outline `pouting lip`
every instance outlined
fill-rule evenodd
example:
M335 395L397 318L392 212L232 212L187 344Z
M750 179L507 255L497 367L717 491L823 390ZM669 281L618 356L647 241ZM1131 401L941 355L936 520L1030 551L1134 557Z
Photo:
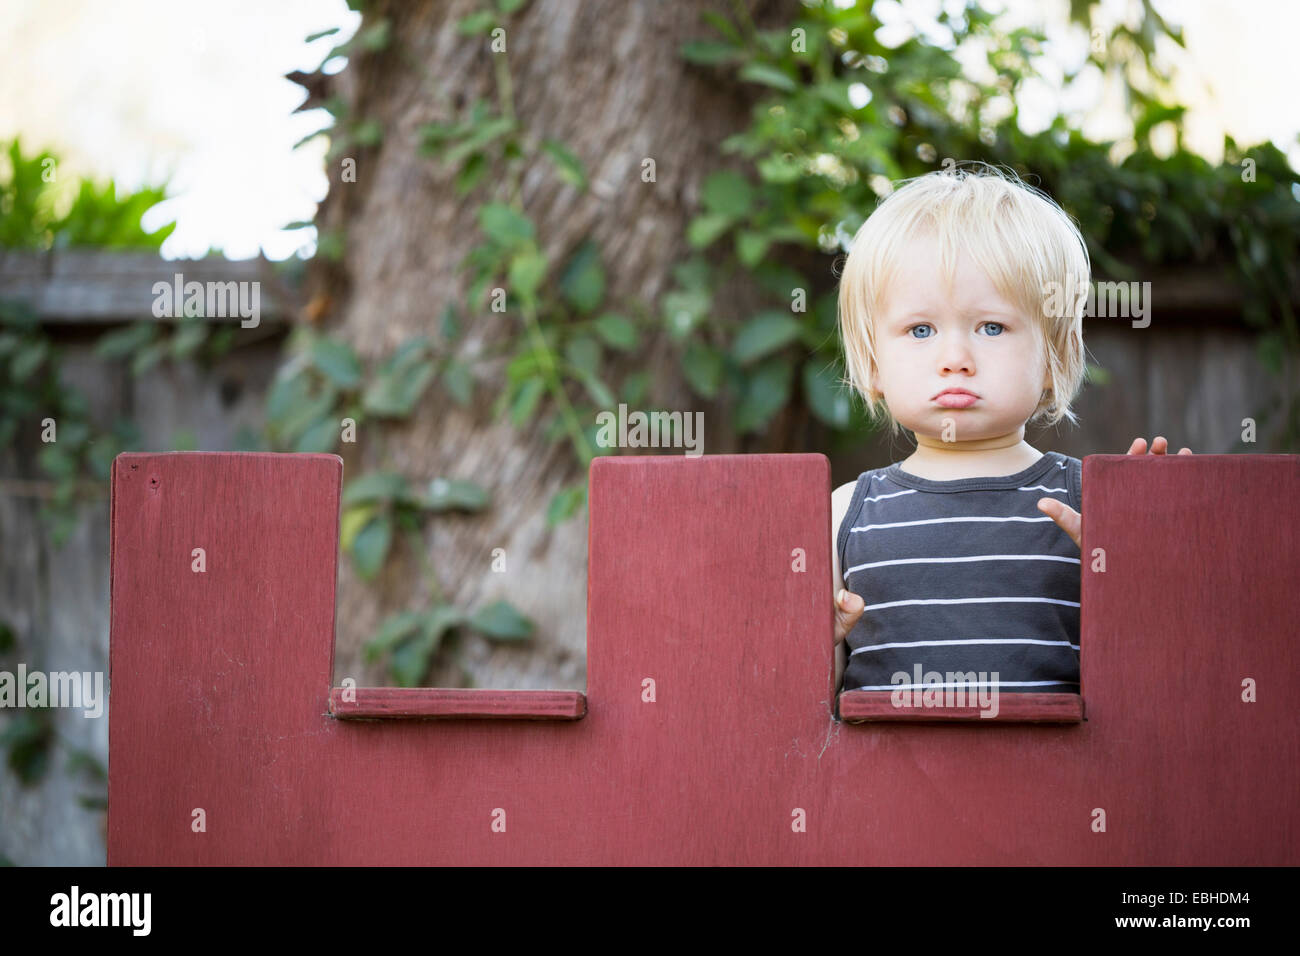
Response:
M934 395L931 400L936 400L943 395L948 394L963 394L978 398L979 396L974 393L962 388L948 388Z

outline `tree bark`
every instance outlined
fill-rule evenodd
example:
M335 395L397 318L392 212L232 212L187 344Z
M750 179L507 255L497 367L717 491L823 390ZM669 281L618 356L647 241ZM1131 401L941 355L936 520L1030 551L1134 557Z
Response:
M375 3L361 28L388 16L392 40L382 53L354 58L330 83L354 117L381 121L385 134L379 147L352 150L358 181L341 182L338 162L328 171L332 188L317 217L320 229L345 231L345 253L335 268L317 262L309 279L333 304L325 322L372 361L416 334L441 342L438 321L447 302L456 303L466 327L453 348L475 371L475 401L469 410L455 405L435 381L411 420L395 427L370 423L345 454L345 477L384 467L421 479L443 476L474 480L492 493L490 509L475 516L434 516L426 527L423 544L447 601L468 611L504 597L538 624L532 645L496 645L467 632L426 681L432 686L459 686L462 664L479 687L585 689L586 509L552 531L544 517L553 494L585 476L567 439L550 444L535 426L522 430L491 418L490 407L505 384L505 357L474 359L525 334L518 312L493 313L486 302L464 302L468 280L458 267L479 236L476 210L486 201L507 201L500 178L491 174L463 201L452 190L453 171L419 152L419 130L428 122L459 119L476 98L498 104L493 57L507 55L515 112L530 138L556 137L583 161L591 186L581 194L557 178L546 160L531 164L522 177L522 200L552 269L589 236L597 241L607 278L607 305L617 309L638 300L658 315L658 297L672 286L671 267L690 253L684 234L705 177L726 163L718 144L746 124L754 92L679 57L682 42L716 35L698 14L710 8L734 19L737 6L719 3L533 3L507 23L507 54L492 53L484 39L460 36L454 26L478 4L422 2ZM391 683L380 665L363 666L360 647L389 612L422 605L428 597L417 563L400 537L378 583L361 583L348 562L341 562L335 682L351 675L363 686ZM654 332L639 353L610 370L612 382L629 366L651 371L650 404L685 411L705 410L705 451L713 455L739 450L724 416L689 392L667 333ZM791 15L794 4L747 4L755 21ZM732 314L754 295L742 287L721 303ZM657 182L640 181L644 157L656 160ZM506 573L492 572L493 549L505 549Z

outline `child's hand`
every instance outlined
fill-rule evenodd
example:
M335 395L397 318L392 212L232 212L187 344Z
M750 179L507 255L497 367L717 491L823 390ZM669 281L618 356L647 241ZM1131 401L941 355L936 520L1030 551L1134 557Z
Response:
M861 597L843 588L836 595L835 616L835 643L839 643L852 630L864 611L865 603Z
M1063 502L1052 498L1041 498L1037 503L1038 508L1050 517L1067 533L1077 546L1081 547L1081 517L1078 512ZM1152 443L1150 453L1160 455L1166 454L1168 445L1164 436L1157 436ZM1145 439L1139 437L1134 440L1127 454L1132 455L1141 455L1147 453ZM1188 448L1183 446L1178 455L1190 455L1194 453Z
M1166 439L1162 436L1158 436L1152 441L1150 453L1160 455L1166 454L1168 446ZM1140 455L1146 453L1146 440L1139 437L1134 439L1127 454L1131 455L1136 454ZM1183 447L1177 454L1194 454L1189 448Z

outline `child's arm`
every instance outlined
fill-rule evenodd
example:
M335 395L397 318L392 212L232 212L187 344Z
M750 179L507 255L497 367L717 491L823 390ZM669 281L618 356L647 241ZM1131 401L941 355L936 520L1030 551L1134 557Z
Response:
M835 610L834 650L835 658L834 685L837 691L841 685L847 654L844 638L861 616L864 603L860 597L849 592L843 580L838 551L838 535L851 501L856 482L850 482L834 490L831 503L832 519L831 523L832 577L832 599ZM836 599L842 589L845 593L842 606Z
M1053 498L1041 498L1037 503L1038 508L1050 517L1066 532L1078 547L1082 548L1081 539L1081 515L1065 503ZM1151 444L1151 454L1162 455L1166 454L1168 446L1166 439L1162 436L1157 436ZM1134 440L1126 454L1133 455L1142 455L1147 453L1146 440L1140 437ZM1177 454L1182 455L1190 455L1194 453L1188 448L1184 447Z

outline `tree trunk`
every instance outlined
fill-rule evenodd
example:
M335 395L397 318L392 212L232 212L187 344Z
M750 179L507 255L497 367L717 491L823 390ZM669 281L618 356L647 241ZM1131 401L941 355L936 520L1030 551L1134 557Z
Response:
M585 509L553 531L545 523L546 508L558 489L586 478L568 440L548 442L536 426L517 431L507 420L493 421L489 408L505 384L505 357L479 358L525 333L518 310L494 314L486 302L467 302L462 257L480 240L476 212L485 201L507 201L500 176L490 172L463 201L452 189L453 171L418 151L421 126L461 118L476 98L498 104L494 57L507 56L515 112L530 139L557 138L582 160L592 185L584 194L561 182L545 160L531 165L522 176L522 206L538 227L539 243L553 270L587 237L597 241L607 278L607 304L617 309L640 301L658 315L658 297L672 286L671 267L690 252L684 235L704 178L725 163L718 144L746 124L754 92L679 58L682 42L716 35L698 14L711 8L734 19L736 5L720 3L533 3L506 23L508 53L493 53L483 38L458 35L455 23L480 5L426 1L374 3L361 29L386 16L393 24L383 53L352 57L347 68L327 81L354 117L380 121L385 134L379 147L347 151L356 162L356 182L342 182L337 160L328 171L331 187L317 220L322 231L343 230L346 250L336 267L316 261L309 281L332 303L325 322L372 361L416 334L440 343L439 319L447 302L455 303L466 325L454 352L475 370L474 404L462 409L434 382L411 420L394 427L370 422L345 453L345 478L384 467L424 480L439 476L472 480L491 491L491 506L479 515L435 515L425 527L424 548L448 603L470 610L506 598L538 625L532 645L497 645L466 632L426 680L431 686L459 686L461 664L479 687L585 689L587 520ZM335 683L350 675L362 686L390 683L380 665L363 666L360 646L392 611L424 605L428 595L416 560L400 537L378 582L366 584L342 561L339 592ZM657 331L636 355L609 370L614 383L629 366L651 371L650 405L705 413L705 453L739 451L725 416L691 394L681 379L675 346ZM794 5L749 3L749 16L758 21L789 17ZM718 301L730 313L753 301L751 290L739 287ZM654 158L658 182L641 182L642 160ZM506 573L491 570L495 548L505 549ZM625 454L654 454L657 450L624 449Z

